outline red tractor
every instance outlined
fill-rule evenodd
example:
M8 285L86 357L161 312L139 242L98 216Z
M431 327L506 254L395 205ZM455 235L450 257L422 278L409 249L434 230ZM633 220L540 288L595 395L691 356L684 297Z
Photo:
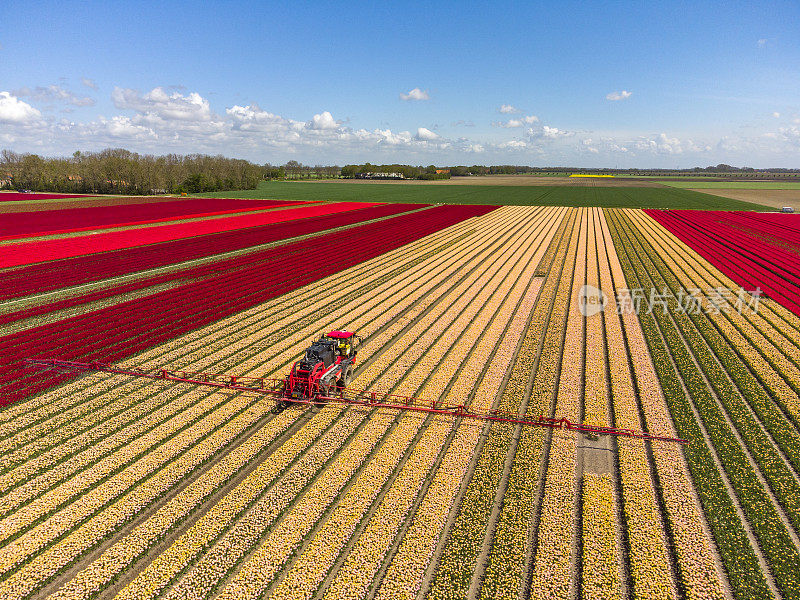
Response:
M283 396L286 400L279 401L273 411L277 414L293 403L287 399L298 400L312 400L318 397L329 397L339 393L350 384L353 375L355 359L363 340L353 332L334 330L313 341L302 359L296 362L284 382Z

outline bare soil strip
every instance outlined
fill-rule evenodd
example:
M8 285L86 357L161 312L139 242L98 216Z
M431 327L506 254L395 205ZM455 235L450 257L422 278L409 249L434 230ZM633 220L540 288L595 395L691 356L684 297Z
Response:
M789 206L793 208L795 212L800 212L800 189L794 190L743 189L730 189L704 188L702 189L693 189L692 191L738 200L755 203L779 209L784 206Z

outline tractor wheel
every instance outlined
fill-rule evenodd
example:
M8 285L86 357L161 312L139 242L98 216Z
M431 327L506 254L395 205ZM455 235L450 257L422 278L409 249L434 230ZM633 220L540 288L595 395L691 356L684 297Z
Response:
M341 377L337 382L340 388L345 388L351 383L353 371L352 365L348 365L345 369Z

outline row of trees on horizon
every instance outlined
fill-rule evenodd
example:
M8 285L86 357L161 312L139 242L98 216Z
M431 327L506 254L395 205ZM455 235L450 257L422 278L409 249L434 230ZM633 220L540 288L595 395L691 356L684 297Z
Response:
M294 160L281 165L259 165L246 160L199 154L182 155L172 154L160 156L143 155L123 149L107 149L99 152L75 152L71 157L47 158L32 154L22 154L7 150L0 151L0 189L20 189L68 193L155 194L195 193L249 189L255 189L261 180L287 180L355 178L397 174L390 178L429 179L507 174L564 175L572 173L653 176L666 175L689 176L718 176L779 179L800 177L800 169L758 169L721 164L682 170L666 169L613 169L570 167L537 167L514 165L481 165L445 167L397 164L350 164L343 166L306 165Z
M100 193L140 195L166 193L194 193L256 188L265 175L264 167L245 160L199 154L154 156L142 155L122 149L108 149L100 152L75 152L70 158L44 158L34 154L20 154L7 150L0 151L0 188L20 189L69 193Z

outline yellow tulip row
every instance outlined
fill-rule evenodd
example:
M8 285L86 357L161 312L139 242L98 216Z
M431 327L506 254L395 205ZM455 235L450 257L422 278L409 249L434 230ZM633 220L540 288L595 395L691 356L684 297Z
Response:
M666 229L662 227L646 214L639 212L625 213L653 246L665 250L670 254L662 256L676 275L688 285L690 281L697 288L704 289L720 287L736 290L739 286ZM800 319L790 311L786 317L779 315L775 310L784 308L768 298L762 298L759 303L757 314L746 310L740 316L738 312L725 314L739 323L739 319L744 319L743 327L754 327L758 333L764 337L769 345L774 345L795 365L800 364L798 354L800 331Z
M425 332L401 364L413 361L418 365L403 378L399 393L413 393L427 377L431 370L439 367L420 393L425 397L438 397L456 372L467 351L465 347L454 353L453 358L444 359L453 346L453 341L465 330L464 339L473 340L478 338L495 312L497 303L492 297L504 298L514 277L507 277L506 255L516 255L514 261L527 263L538 245L523 248L527 242L520 236L495 256L492 268L465 285L459 286L442 304L448 311L435 323L422 321L409 332L411 341L421 332ZM389 544L423 482L451 428L452 422L448 419L433 424L424 433L390 487L386 495L348 555L327 594L334 596L358 597L363 594L372 579ZM350 520L354 514L359 515L370 506L360 498L351 503L345 497L334 510L333 515L274 591L272 597L306 597L312 593L336 558L339 540L343 541L342 526L335 517L340 514L354 526L359 522ZM409 435L415 435L422 423L421 419L404 418L397 427L408 428ZM427 347L444 329L448 321L452 322L437 342L423 354L413 351L417 347ZM541 229L540 223L532 233L524 232L524 237L536 239ZM373 495L378 493L384 482L376 480ZM252 576L241 571L239 577L249 580ZM472 388L476 380L470 379L468 387ZM397 345L405 346L401 339Z
M741 355L767 387L796 418L800 418L800 398L795 390L800 386L800 369L788 357L796 359L799 355L796 341L800 336L790 341L785 338L783 332L772 327L766 328L763 334L750 321L758 322L759 317L745 310L742 314L735 310L723 310L718 313L710 309L712 305L705 294L701 294L708 317L716 324L727 341ZM684 286L705 289L712 286L692 273L687 267L685 261L671 256L673 245L661 257ZM636 220L637 227L649 242L660 248L648 221ZM783 350L779 345L783 339Z
M425 495L419 506L407 531L381 582L376 596L378 600L404 598L408 600L415 598L421 586L423 578L449 514L443 507L451 507L469 466L467 458L473 454L483 427L481 423L465 423L459 426ZM532 280L504 336L502 319L494 319L449 394L454 397L466 397L470 379L477 381L483 368L486 356L492 356L491 362L477 389L472 405L477 410L487 410L498 393L505 374L512 363L519 339L524 334L527 317L533 310L543 282L539 278ZM511 314L518 299L515 294L509 294L499 310L499 314ZM492 346L496 338L501 341L493 351Z
M246 401L240 400L244 412L236 416L216 414L208 426L220 427L216 431L192 447L192 451L181 455L166 468L155 471L172 456L172 444L165 446L163 452L153 455L153 463L137 465L128 469L134 479L154 472L145 485L136 487L109 505L91 519L70 533L67 537L44 551L0 583L0 597L9 598L32 591L37 585L58 573L60 569L82 553L87 548L101 540L179 482L187 473L212 456L243 431L268 413L273 403L263 400L246 409ZM85 514L101 507L110 495L112 501L118 494L118 488L102 486L83 496L80 503L64 509L53 518L32 529L2 548L0 558L4 571L22 562L35 551L43 548L58 535L65 532Z
M582 552L581 597L585 600L616 600L621 598L619 559L617 551L615 501L611 476L585 472L583 476L582 505Z
M267 531L267 543L275 551L263 554L261 544L248 562L259 556L263 559L261 575L273 574L291 550L311 527L316 519L329 503L335 500L345 484L361 466L377 442L388 430L394 416L387 411L367 420L366 424L346 446L331 454L332 464L320 472L321 464L308 465L295 475L291 472L284 485L278 484L278 489L269 492L212 547L199 560L164 596L165 600L192 597L205 598L224 576L248 550L252 548ZM342 417L353 422L353 427L346 430L332 429L332 435L347 434L348 438L365 419L366 412L355 410ZM297 502L279 522L280 515L295 498ZM394 431L385 443L390 444L398 441ZM238 576L248 568L245 562L234 581L242 580ZM257 577L246 580L249 586L257 585ZM322 440L313 445L309 453L315 453ZM392 465L377 465L390 471ZM350 491L361 489L357 483ZM311 487L302 491L309 482ZM397 445L404 446L401 439ZM340 444L345 440L336 439Z
M121 437L126 440L136 439L146 431L148 423L158 423L153 414L134 424L134 426L101 443L89 448L89 451L65 463L60 463L57 472L50 472L48 481L54 481L65 476L83 466L91 463L114 447L114 442ZM64 447L71 451L71 444L64 444L56 448L60 452L41 455L35 460L25 464L21 470L23 475L27 473L33 473L33 469L39 470L55 461L59 456L63 456ZM161 412L168 414L168 410L174 411L186 404L186 397L181 396L177 401L164 408ZM242 340L241 346L248 347L263 337L263 333L258 333ZM8 473L3 475L3 479L15 477L12 481L20 479L20 475ZM128 395L139 401L144 399L134 394ZM159 397L150 401L154 403L160 400L163 404L163 399ZM232 353L230 343L227 350L228 355ZM33 493L38 494L41 488L41 484ZM80 441L70 440L70 442L78 445ZM191 365L195 368L201 368L203 365ZM150 403L142 402L145 407ZM262 322L258 327L264 327Z
M326 321L337 326L344 318L349 326L365 336L370 336L370 346L380 347L380 342L391 340L385 335L376 341L373 336L381 325L391 319L382 317L391 311L391 318L412 307L405 319L412 320L422 311L423 305L415 301L414 297L423 297L428 305L436 300L444 290L437 288L448 278L452 276L453 269L462 265L469 255L469 251L459 246L414 267L397 279L391 280L370 293L365 303L364 297L351 298L343 295L346 303L326 317ZM275 358L276 354L291 345L309 338L309 333L298 332L284 336L273 344L267 345L263 351L247 359L243 365L260 366L261 372L272 372L283 364ZM479 248L480 240L487 241L499 233L513 221L504 211L495 211L501 219L487 224L487 235L476 235L474 242ZM369 316L363 315L368 308ZM278 332L282 324L278 322ZM379 314L381 320L375 320ZM464 243L464 246L475 247Z
M21 533L16 539L13 547L24 545L32 553L52 537L56 537L90 515L98 508L126 491L129 487L155 471L211 432L225 421L233 417L256 401L254 397L230 399L221 403L219 394L202 400L197 411L203 414L215 408L219 408L185 429L192 415L179 415L127 447L126 461L101 461L37 497L0 521L4 542ZM8 544L0 550L0 572L4 572L14 564L6 561L7 551L12 544ZM141 447L148 448L160 444L154 451L135 459ZM37 525L42 518L50 515L57 510L61 511L58 516ZM79 497L79 502L64 506L64 501ZM118 464L128 465L121 471L116 472ZM32 545L33 538L37 540L36 545ZM160 443L168 440L168 444Z
M205 550L208 546L240 512L256 499L304 452L316 442L324 437L326 431L341 413L339 409L331 407L316 415L307 423L287 442L270 454L269 459L261 462L235 489L235 493L230 493L225 496L181 535L179 539L157 556L118 594L117 598L140 599L153 597L165 587L173 577L199 553ZM92 581L94 573L90 571L85 577ZM122 540L118 543L124 547L128 540ZM115 574L111 564L110 572Z
M153 389L146 390L139 387L128 392L118 392L125 401L133 403L133 407L125 411L124 421L119 416L109 418L92 427L88 432L68 437L40 454L40 444L28 444L6 455L10 468L0 475L0 489L4 492L36 476L47 476L46 471L57 464L62 479L77 470L79 465L89 464L101 456L122 445L187 407L192 398L180 396L174 399L161 394L153 394ZM43 436L36 441L44 445L48 436ZM150 388L163 389L164 384L156 384ZM81 458L91 456L88 462Z
M383 319L387 320L393 317L394 315L385 311L381 312L381 305L379 302L377 308L364 316L365 320L370 319L376 319L379 321ZM442 281L453 273L445 272L438 276L438 278L434 278L432 282L436 283ZM379 349L381 345L373 344L373 339L371 338L367 346ZM304 335L300 334L297 341L301 342ZM180 547L181 542L180 540L174 545ZM368 357L368 352L362 351L362 357L365 353ZM170 567L174 565L174 561L170 563ZM212 517L211 512L207 516Z
M563 346L563 325L568 307L572 276L558 275L561 268L568 273L573 271L582 211L569 208L559 227L559 239L547 250L555 256L551 262L555 269L545 282L512 372L503 394L503 409L518 411L529 382L539 344L543 343L541 358L532 386L525 414L533 417L550 413L550 406L557 379L557 361ZM519 559L529 546L529 531L535 508L532 493L540 479L540 465L545 431L522 427L516 451L481 590L481 598L517 597L527 565ZM446 549L431 596L437 598L468 593L469 580L452 571L458 565L449 564L455 556ZM477 533L459 541L460 552L470 564L476 560L492 504L484 502L478 509L470 512L476 523L468 527ZM491 468L475 472L489 481L500 477L511 437L512 428L508 427L504 431L496 432L483 448L497 455L489 464Z
M611 475L583 471L581 594L585 600L620 597L620 557L615 530L619 526L616 522L616 502ZM586 415L583 421L602 426L610 425L608 388L609 382L606 372L606 352L621 355L623 347L614 345L621 341L621 331L619 322L614 315L615 303L613 298L607 300L605 321L598 314L585 320L587 326L585 397ZM610 278L610 270L602 228L603 212L595 207L592 211L588 260L589 274L587 283L608 293L613 289ZM610 376L616 380L619 376L618 369L610 369ZM611 361L616 368L621 363L615 359Z
M531 589L531 598L566 598L570 596L572 584L573 550L575 532L576 480L576 442L574 433L554 431L552 435L538 530L538 540ZM550 328L566 329L561 359L562 366L557 385L555 415L576 422L580 421L584 368L584 352L590 350L584 344L583 317L577 305L579 291L586 281L587 264L592 260L587 242L588 232L591 227L589 209L579 209L579 228L570 243L570 257L564 267L556 298L556 305L567 309L567 321L551 320ZM602 378L605 373L589 373L587 361L586 377ZM530 491L532 502L535 486ZM587 320L587 334L590 327ZM554 306L554 313L559 314Z
M353 546L326 592L326 598L362 598L366 593L407 512L433 463L450 428L434 422L425 432L374 515L370 519L365 530ZM535 241L510 270L507 266L493 280L503 279L499 287L493 282L486 286L459 321L469 318L469 327L464 330L464 339L476 339L494 323L503 329L512 315L510 310L498 313L498 309L512 294L515 299L520 297L538 261L533 257L545 251L549 240L540 229L533 234ZM486 354L472 355L470 364L465 364L444 401L449 405L463 402L474 386ZM451 359L445 361L421 393L425 396L439 397L454 374L459 363ZM452 343L453 337L445 333L442 350ZM456 322L455 329L459 330L464 327ZM479 306L481 310L477 316L473 316ZM487 288L493 289L490 297ZM492 345L497 338L491 337ZM281 597L277 592L272 597Z
M583 422L600 426L609 426L610 422L609 410L608 383L606 373L606 356L605 338L603 330L603 317L599 313L585 319L586 332L585 349L584 409ZM600 253L597 245L602 244L602 234L599 230L598 220L602 217L601 209L593 208L589 217L586 262L587 272L586 283L592 287L611 291L600 285L600 271L609 269L607 261ZM609 351L622 350L610 346Z
M674 542L673 547L681 575L681 584L687 598L695 600L706 599L720 600L725 597L721 574L717 571L710 538L702 523L702 511L690 480L688 467L679 446L667 443L653 443L653 456L661 487L661 493ZM649 431L666 436L676 435L639 320L634 314L626 313L622 318L645 420ZM602 223L612 275L615 282L625 282L624 274L604 217Z
M289 412L284 412L266 425L260 428L234 451L228 454L208 471L187 487L130 533L107 549L95 560L50 596L51 600L78 600L98 591L150 547L159 540L201 502L218 490L221 485L235 475L280 434L288 428L297 417ZM336 411L328 411L325 419L314 424L322 428L326 427L335 416ZM268 465L274 469L280 461L280 454L270 455L270 460L259 466ZM315 428L310 439L315 439L322 432ZM294 436L309 435L308 430L302 430ZM238 496L237 500L242 501L243 496Z
M663 246L669 249L670 254L681 260L683 264L689 265L713 287L721 286L734 290L740 288L737 284L664 227L657 224L653 218L641 211L626 211L624 215L636 223L638 229L647 231ZM797 337L800 332L800 317L770 299L762 298L757 315L746 315L764 331L769 339L773 339L777 336L784 338L790 345L795 345Z
M354 463L351 456L343 465L338 460L330 469L331 473L322 475L298 504L268 537L246 564L240 569L239 574L231 583L237 594L243 593L241 586L244 581L248 588L253 588L261 581L268 581L296 544L300 542L307 531L317 519L308 511L324 511L326 504L320 504L318 498L327 494L334 497L352 473L351 468L361 462ZM364 494L370 492L377 494L381 486L365 488L361 480L374 481L377 476L374 471L388 475L412 439L412 431L398 426L382 447L396 460L372 461L367 470L351 488L348 495L359 495L359 506L364 500ZM384 378L389 381L396 379L396 374L391 373L392 365L416 362L403 356L396 358L386 356L380 358L353 383L357 385L360 380L371 380L382 373ZM355 444L366 451L371 450L384 430L377 431L369 430L356 437ZM175 589L192 589L196 587L198 566L179 582ZM435 323L439 313L432 311L428 316L423 331ZM413 347L415 352L420 353L428 346L420 341ZM405 337L415 341L420 332L414 330ZM218 575L205 577L216 581L225 571L221 571ZM402 339L394 347L404 347ZM247 567L257 564L256 570ZM369 440L366 445L359 440ZM301 518L292 518L299 513ZM231 544L237 543L232 539Z
M672 579L665 532L662 524L646 452L642 441L625 438L617 438L618 457L621 480L622 503L625 517L625 526L629 547L629 570L634 598L677 598L676 584ZM617 428L642 430L634 387L627 356L622 352L625 344L615 298L609 297L605 313L606 335L609 349L618 349L608 353L615 422ZM605 238L605 250L608 262L613 263L615 255L611 238ZM601 284L614 289L607 273L603 271ZM631 347L632 353L637 351L636 347Z
M665 443L655 443L653 447L654 467L658 473L665 513L674 541L672 545L681 575L680 585L689 598L708 598L719 599L724 597L721 577L714 567L714 559L709 538L702 526L701 508L692 490L687 468L679 447ZM669 436L676 436L639 321L635 314L625 313L621 319L615 315L614 300L606 314L614 317L606 319L609 344L623 344L623 333L619 326L623 325L634 373L631 373L628 363L609 353L613 389L632 396L633 377L637 383L639 397L647 428L652 433ZM610 273L603 277L603 287L624 287L624 275L604 217L601 221ZM655 561L660 562L660 552L654 548ZM627 422L638 427L638 418ZM636 453L642 455L641 451L636 446ZM622 461L623 450L621 445L620 452Z
M81 436L69 439L68 434L85 424L76 422L58 430L56 436L43 436L39 438L40 445L50 444L47 440L53 437L67 438L67 442L55 446L52 451L41 454L21 465L19 469L6 473L0 478L0 490L19 482L59 462L55 477L64 477L129 440L137 438L147 429L147 425L157 423L165 418L163 414L184 408L186 404L186 397L181 396L174 402L165 406L158 414L163 416L158 420L154 414L149 414L158 404L164 404L164 396L155 396L145 399L140 390L152 391L153 384L146 386L137 380L114 390L114 395L120 398L108 404L109 409L114 409L120 402L127 404L138 402L131 412L134 418L138 415L147 414L146 418L134 423L129 427L98 443L92 444L103 432L119 426L118 419L104 421L100 420L100 425ZM256 333L236 346L248 347L263 337L263 319L250 319L256 322L251 327ZM13 456L14 463L20 462L26 456L35 455L39 448L36 444L29 444L17 450L20 457ZM70 461L64 462L58 461L88 446L88 451ZM229 344L224 332L216 337L223 340L227 354L232 354L234 345ZM182 364L188 368L202 368L202 364ZM105 417L102 410L98 415L90 417L92 421ZM216 358L216 354L206 355L204 362L209 362L209 358ZM293 314L290 307L286 312ZM377 276L373 275L364 279L369 279Z

